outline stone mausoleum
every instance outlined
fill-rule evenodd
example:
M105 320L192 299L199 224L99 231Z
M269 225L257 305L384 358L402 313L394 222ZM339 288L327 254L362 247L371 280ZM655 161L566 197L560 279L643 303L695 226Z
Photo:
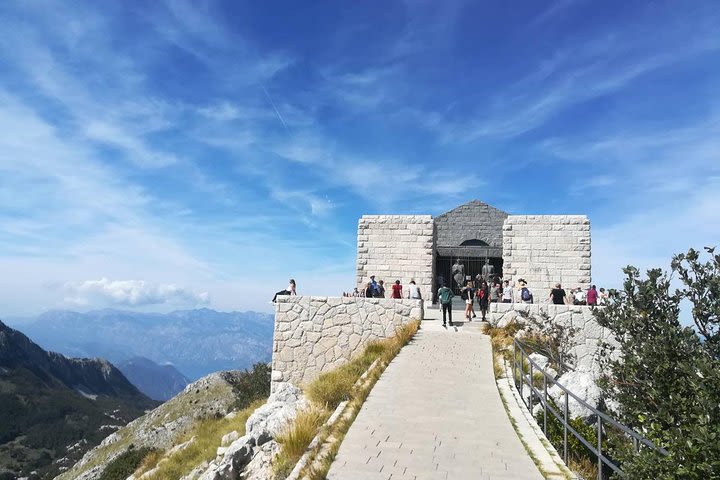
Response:
M591 281L591 247L589 219L583 215L512 215L482 202L475 200L433 218L429 215L365 215L360 218L358 228L357 287L363 289L372 274L388 286L398 279L405 286L413 279L420 286L424 299L432 299L441 282L458 292L460 283L480 275L490 279L503 278L516 282L521 278L527 281L529 288L533 291L536 303L546 302L550 290L558 281L566 288L589 288Z

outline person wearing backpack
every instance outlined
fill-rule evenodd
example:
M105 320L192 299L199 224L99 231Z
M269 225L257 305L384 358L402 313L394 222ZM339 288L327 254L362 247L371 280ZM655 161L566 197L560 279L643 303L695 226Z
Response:
M452 290L443 284L438 291L439 302L442 308L443 316L443 327L447 327L446 318L446 314L449 319L450 326L453 326L452 315L452 302L453 294Z
M533 296L524 279L519 279L520 289L520 298L523 303L530 304L534 303L533 300Z

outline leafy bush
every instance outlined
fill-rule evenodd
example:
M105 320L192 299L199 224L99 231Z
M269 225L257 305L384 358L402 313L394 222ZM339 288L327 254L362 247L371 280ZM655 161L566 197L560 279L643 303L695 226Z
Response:
M98 480L124 480L134 472L148 454L152 452L151 448L144 447L137 449L130 449L125 452L108 464Z
M253 365L252 370L248 370L234 387L234 392L237 399L234 404L232 409L240 410L245 408L253 402L261 398L266 398L270 395L271 375L271 368L270 364L264 363L257 363Z
M603 361L607 374L600 383L607 397L618 405L617 412L622 422L640 432L655 444L668 450L670 455L664 456L648 448L642 449L639 455L619 452L623 469L630 478L651 479L720 479L720 362L718 348L718 333L720 306L720 255L714 255L713 249L706 249L712 258L704 264L699 261L700 255L694 250L674 257L671 269L677 274L684 288L670 291L670 276L659 269L648 270L646 279L641 277L637 268L630 266L624 269L626 277L622 291L612 293L608 307L595 311L598 322L612 331L619 347L617 353L607 344L604 349ZM679 320L681 300L690 300L695 328L683 326Z

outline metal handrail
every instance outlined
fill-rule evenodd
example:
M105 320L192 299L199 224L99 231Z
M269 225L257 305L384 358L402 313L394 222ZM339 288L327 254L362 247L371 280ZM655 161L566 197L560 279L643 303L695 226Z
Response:
M568 432L574 436L593 453L598 457L598 480L602 480L603 465L607 465L612 470L625 478L625 476L620 467L604 455L602 449L602 436L603 424L612 425L631 437L635 453L639 452L642 445L652 449L663 455L669 455L668 451L656 445L630 428L618 422L589 404L570 391L563 385L557 381L534 361L529 356L518 339L513 340L513 380L523 402L532 413L534 395L538 398L543 407L543 431L547 436L547 418L548 410L563 426L563 458L566 466L568 462ZM590 440L586 439L569 424L568 401L570 397L597 416L597 445L593 445ZM552 384L557 385L564 393L564 406L562 415L549 404L547 395L548 381ZM533 371L541 372L543 376L543 386L541 391L533 384ZM530 388L528 399L529 405L523 394L525 384ZM526 376L525 367L525 359L529 364L529 375ZM518 351L520 355L520 362L518 363ZM522 375L517 374L519 369Z

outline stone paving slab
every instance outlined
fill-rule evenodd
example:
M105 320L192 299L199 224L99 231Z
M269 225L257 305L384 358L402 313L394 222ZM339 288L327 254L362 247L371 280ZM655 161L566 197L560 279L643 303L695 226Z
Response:
M327 477L331 480L416 479L483 479L542 480L542 476L520 442L505 412L494 380L489 336L479 333L479 322L459 323L453 328L444 329L437 319L437 311L428 310L422 326L412 343L405 347L389 366L371 392L344 440ZM462 311L455 310L457 320L462 319Z

